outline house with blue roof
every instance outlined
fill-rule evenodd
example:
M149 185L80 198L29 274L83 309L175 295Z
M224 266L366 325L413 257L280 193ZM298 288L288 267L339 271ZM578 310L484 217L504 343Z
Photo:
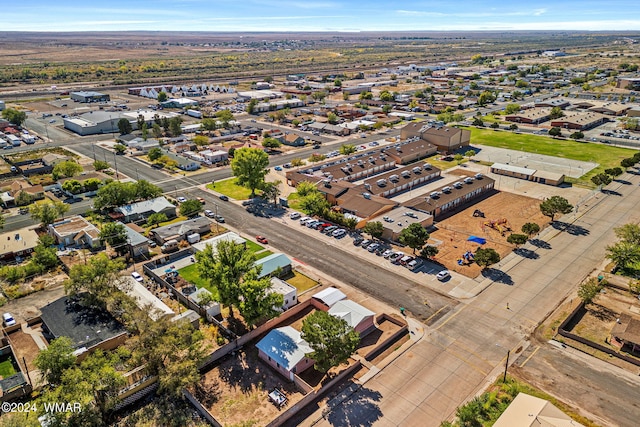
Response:
M254 265L262 267L258 278L261 278L273 275L278 269L281 269L282 275L286 275L292 271L292 264L291 260L285 254L281 253L275 253L263 258L256 261Z
M302 372L312 366L315 362L306 355L313 351L307 342L301 338L300 332L289 326L272 329L265 337L256 344L259 351L259 357L281 374L291 381L294 381L294 375Z

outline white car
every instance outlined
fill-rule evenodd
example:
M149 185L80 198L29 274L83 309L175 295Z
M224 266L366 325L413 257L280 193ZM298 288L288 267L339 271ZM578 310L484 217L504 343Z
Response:
M339 238L347 234L346 230L342 229L338 229L332 232L332 236L336 238Z
M452 276L448 270L441 270L436 276L436 278L440 281L444 281Z
M187 201L188 200L184 197L180 196L181 197L177 197L177 201L180 203L183 203Z
M135 272L134 271L131 275L135 280L139 282L143 282L143 278L142 277L139 273Z
M215 217L215 216L214 212L208 209L204 210L205 217L206 216L211 218Z
M289 215L290 219L295 220L300 218L301 216L302 215L298 212L293 212Z
M16 322L12 315L9 313L4 313L3 316L3 320L5 327L7 327L12 326L16 324Z

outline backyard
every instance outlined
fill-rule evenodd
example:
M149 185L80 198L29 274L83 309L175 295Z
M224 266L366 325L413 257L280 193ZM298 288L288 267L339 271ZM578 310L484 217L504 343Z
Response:
M228 178L230 179L221 180L211 184L207 184L207 188L214 191L225 195L229 197L238 200L242 200L247 199L251 196L251 191L247 188L241 186L236 183L236 178Z
M608 168L620 166L620 160L630 157L637 151L630 149L606 145L551 138L551 137L527 134L520 134L509 132L497 132L487 129L480 129L472 127L461 127L471 131L472 146L477 144L516 150L569 159L599 163L601 165L581 177L576 181L591 185L590 178Z
M8 358L1 362L0 363L0 377L2 378L6 378L16 373L16 371L14 367L13 360L11 356L8 357Z

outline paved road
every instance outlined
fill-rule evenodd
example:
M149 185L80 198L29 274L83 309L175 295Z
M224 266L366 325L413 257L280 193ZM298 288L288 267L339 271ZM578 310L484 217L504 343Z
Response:
M609 188L617 193L598 195L598 199L589 201L589 206L580 206L580 216L563 233L551 228L541 235L541 239L549 243L549 249L530 247L537 255L528 259L514 257L503 267L504 276L501 282L495 282L477 297L466 304L460 304L449 315L430 327L421 341L397 359L347 401L319 421L317 425L326 426L369 425L438 426L442 420L453 417L457 407L482 389L501 372L507 349L515 356L519 355L524 342L539 322L547 316L604 257L604 248L615 240L613 228L639 219L640 199L640 175L628 174L623 177L630 185L616 183ZM623 390L630 387L629 381L619 381L612 377L611 382ZM640 418L640 409L627 404L632 418ZM634 378L633 387L640 387L639 378ZM562 220L571 220L575 217L571 214ZM315 420L311 417L304 424L308 425ZM584 381L576 375L576 382Z

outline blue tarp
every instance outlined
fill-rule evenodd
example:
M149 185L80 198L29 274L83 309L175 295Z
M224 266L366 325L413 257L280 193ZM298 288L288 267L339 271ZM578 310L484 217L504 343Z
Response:
M475 236L471 236L466 240L469 241L470 241L481 244L481 245L486 243L486 239L479 237Z

